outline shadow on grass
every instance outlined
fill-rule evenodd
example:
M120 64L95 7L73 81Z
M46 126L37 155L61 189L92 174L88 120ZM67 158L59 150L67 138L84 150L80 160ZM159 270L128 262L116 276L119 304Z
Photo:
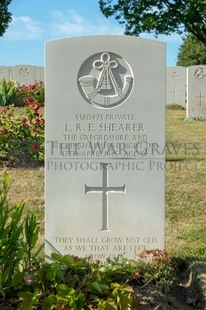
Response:
M12 158L4 157L0 157L0 168L15 169L37 169L43 167L44 167L44 160L34 160L33 158L27 157L16 158L10 157Z

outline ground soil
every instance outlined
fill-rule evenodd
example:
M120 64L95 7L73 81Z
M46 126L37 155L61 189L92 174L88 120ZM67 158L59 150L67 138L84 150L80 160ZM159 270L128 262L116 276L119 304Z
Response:
M134 288L135 293L135 297L140 303L140 309L143 310L193 310L195 309L204 310L206 309L202 301L190 296L189 291L187 293L184 289L176 287L176 292L170 293L164 293L161 288L154 285L149 285L143 288L138 287ZM20 306L11 303L11 302L4 300L0 305L0 310L18 310ZM38 308L40 310L44 309Z
M138 290L137 288L136 293L137 299L140 300L140 309L143 310L170 310L174 309L179 310L190 310L199 309L204 310L206 309L203 304L201 304L200 300L194 299L189 296L187 296L186 292L182 291L181 288L176 288L176 290L180 290L175 293L164 293L160 287L154 286L151 285L146 288Z
M165 293L161 288L154 285L147 285L143 287L134 286L136 298L140 301L140 310L170 310L174 309L179 310L191 310L193 309L206 310L206 262L196 262L189 268L185 268L185 265L180 275L180 280L178 284L177 282L169 293Z

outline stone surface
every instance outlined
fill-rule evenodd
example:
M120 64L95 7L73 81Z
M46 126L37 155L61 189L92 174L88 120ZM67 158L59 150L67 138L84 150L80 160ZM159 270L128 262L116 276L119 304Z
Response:
M44 67L40 66L35 66L35 81L40 81L44 82Z
M18 65L13 67L13 76L12 78L18 82L18 83L23 84L28 86L29 84L33 84L35 80L35 67L30 65Z
M185 108L186 106L186 68L184 67L179 66L175 66L173 67L167 67L166 74L166 104L174 104L179 105Z
M0 66L0 81L4 78L7 80L5 81L9 81L11 76L12 68L8 66Z
M187 68L187 118L206 118L206 66L204 65L200 65L198 66L192 66Z
M13 67L5 66L0 66L0 81L4 78L8 81L12 79L16 80L17 82L21 84L22 83L26 85L33 84L37 81L43 81L44 83L44 67L42 66L22 65L18 65Z
M134 259L138 253L145 249L164 248L164 207L165 185L164 156L165 134L165 44L161 42L126 36L85 36L54 41L46 43L46 201L46 255L54 251L83 257L90 256L94 259L114 258L119 255Z

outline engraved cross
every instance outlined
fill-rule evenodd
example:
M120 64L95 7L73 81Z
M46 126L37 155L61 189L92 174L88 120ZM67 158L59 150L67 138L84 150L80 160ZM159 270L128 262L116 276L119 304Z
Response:
M173 99L175 103L176 100L176 96L178 93L178 91L175 86L172 92L171 90L172 95L173 93Z
M103 171L103 175L102 181L103 185L100 187L89 186L85 185L85 195L88 193L102 193L102 231L109 231L109 217L108 213L109 209L109 199L108 194L111 193L124 193L125 195L125 185L123 186L118 187L108 186L109 181L108 166L111 164L109 163L100 163L100 165Z
M199 104L201 108L202 106L202 98L204 101L205 97L206 96L203 96L201 91L200 90L200 95L195 97L198 99L200 99L200 104Z

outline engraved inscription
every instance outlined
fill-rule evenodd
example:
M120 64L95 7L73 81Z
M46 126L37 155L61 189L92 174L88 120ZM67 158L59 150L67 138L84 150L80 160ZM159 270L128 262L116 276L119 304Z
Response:
M130 67L125 60L123 60L120 56L113 53L104 52L92 56L86 60L80 69L78 75L78 84L80 92L85 100L94 106L100 108L112 108L117 106L125 101L129 96L132 90L134 80L132 71Z
M85 195L89 193L102 193L102 231L109 231L109 218L108 211L109 207L108 196L109 193L125 193L125 185L120 187L114 187L108 186L108 165L109 167L110 163L100 163L101 167L103 171L103 183L102 187L98 187L90 186L85 185Z
M62 252L70 254L72 250L76 252L81 256L86 257L90 257L90 259L105 259L107 258L114 259L118 256L119 257L125 257L125 254L129 252L132 257L136 258L137 253L145 250L148 245L154 245L158 243L158 238L155 236L146 235L148 236L122 236L124 237L116 236L104 236L100 237L94 236L87 237L79 235L75 236L59 235L52 236L54 244L60 246L62 250Z

